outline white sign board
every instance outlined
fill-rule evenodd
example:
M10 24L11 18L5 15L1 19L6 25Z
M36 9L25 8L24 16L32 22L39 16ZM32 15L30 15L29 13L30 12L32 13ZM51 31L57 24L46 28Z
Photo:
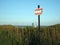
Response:
M35 14L38 15L42 14L43 10L42 12L43 9L42 8L38 8L35 10Z

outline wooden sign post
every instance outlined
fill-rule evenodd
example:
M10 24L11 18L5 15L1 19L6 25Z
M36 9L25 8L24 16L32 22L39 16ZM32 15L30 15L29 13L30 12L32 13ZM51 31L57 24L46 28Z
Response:
M41 41L40 37L41 39L40 35L41 37L40 31L41 33L40 26L40 15L41 15L43 11L42 10L44 9L40 8L40 6L39 4L37 9L35 9L35 13L38 17L38 32L37 33L39 37L38 40L38 45L42 45Z
M44 9L40 8L40 5L37 6L39 7L35 10L35 14L38 15L38 29L40 32L40 15L41 15L43 11L42 10Z

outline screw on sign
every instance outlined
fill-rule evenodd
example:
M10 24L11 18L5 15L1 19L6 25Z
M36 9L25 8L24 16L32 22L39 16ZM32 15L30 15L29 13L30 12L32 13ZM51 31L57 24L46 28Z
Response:
M43 9L42 8L38 8L35 10L35 14L38 15L42 14L43 10L42 12Z

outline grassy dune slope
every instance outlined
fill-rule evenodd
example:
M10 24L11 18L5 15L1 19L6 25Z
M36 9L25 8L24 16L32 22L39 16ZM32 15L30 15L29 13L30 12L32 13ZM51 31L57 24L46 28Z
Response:
M40 30L43 32L38 32L37 28L26 26L28 27L23 28L17 27L18 26L8 25L1 25L0 28L0 45L60 45L60 24L56 24L58 25L54 25L45 27L41 27Z

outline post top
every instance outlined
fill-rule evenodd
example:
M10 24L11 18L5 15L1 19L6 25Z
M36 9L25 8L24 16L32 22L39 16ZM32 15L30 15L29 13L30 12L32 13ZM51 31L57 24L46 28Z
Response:
M38 8L40 8L40 5L38 5Z

